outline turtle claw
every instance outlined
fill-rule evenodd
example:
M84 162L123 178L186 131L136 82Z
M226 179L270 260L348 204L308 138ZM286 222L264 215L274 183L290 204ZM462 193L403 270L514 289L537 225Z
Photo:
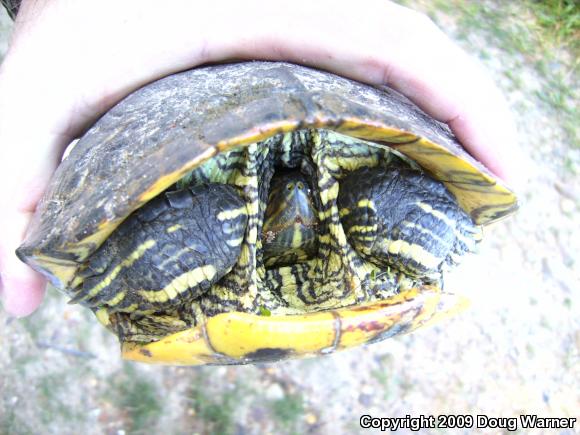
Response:
M88 295L83 293L82 290L81 290L67 302L70 305L80 304L84 305L83 302L85 302L88 298L89 300Z

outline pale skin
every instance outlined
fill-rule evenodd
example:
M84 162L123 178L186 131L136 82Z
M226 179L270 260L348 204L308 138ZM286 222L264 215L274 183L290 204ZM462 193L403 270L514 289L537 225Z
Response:
M67 145L105 111L131 91L160 77L205 63L242 59L286 60L331 71L370 84L387 84L403 93L436 119L447 123L468 151L508 183L517 184L522 177L522 158L516 147L516 135L506 103L490 79L472 59L455 45L426 16L384 0L360 0L356 2L331 0L281 2L262 0L197 2L189 0L160 1L151 0L24 0L17 18L9 51L0 70L0 292L5 310L13 316L26 316L35 310L42 301L46 283L43 277L18 260L14 252L21 242L34 211Z

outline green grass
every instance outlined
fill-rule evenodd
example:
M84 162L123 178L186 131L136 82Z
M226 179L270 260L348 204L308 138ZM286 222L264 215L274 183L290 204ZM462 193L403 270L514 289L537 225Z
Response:
M505 65L503 73L514 89L523 90L524 84L519 72L524 66L531 65L541 79L541 89L530 94L553 112L563 131L563 139L572 148L580 148L580 128L578 121L580 114L577 103L580 99L578 70L580 66L580 4L575 0L522 0L518 2L447 0L437 0L423 5L425 12L437 22L439 12L454 17L458 25L458 36L469 50L475 49L482 60L490 59L489 45L496 47L508 55L510 65ZM474 35L484 35L486 43L481 45L481 38L473 38Z
M298 393L287 393L282 398L275 400L270 403L270 407L273 417L278 422L282 429L291 433L296 433L298 424L302 419L305 412L303 396Z
M548 38L553 44L570 50L577 55L580 53L580 3L576 0L549 0L537 1L528 0L527 5L533 10L537 20L537 23L548 36ZM576 56L576 62L578 62L578 56Z
M565 297L563 301L563 304L566 308L571 310L572 308L572 300L570 299L571 298Z
M208 433L223 434L228 434L233 433L235 421L236 409L243 399L245 389L237 385L230 391L224 391L219 397L206 391L201 385L195 384L190 390L188 395L196 416L202 420L204 424L204 431Z
M568 156L567 155L564 159L564 169L570 174L574 176L579 174L580 173L580 169L574 160Z
M460 26L460 33L467 38L473 30L484 31L494 38L495 44L511 52L535 56L556 49L563 49L570 50L573 55L573 65L579 63L578 56L580 52L580 4L575 0L522 0L515 2L460 0L436 0L428 3L426 12L437 21L437 11L456 17Z
M374 369L371 371L371 375L383 388L387 389L389 386L390 378L388 375L386 370L380 369Z
M58 419L69 423L73 420L80 421L84 418L79 410L78 404L65 401L67 395L65 389L72 387L67 383L67 379L76 379L75 372L70 372L65 371L51 373L37 379L37 396L38 410L41 420L44 424L48 424Z
M379 358L379 363L378 367L371 370L371 375L382 392L382 398L386 401L392 399L394 394L396 394L399 386L400 380L393 368L394 367L392 355L384 355Z
M112 378L108 395L111 401L120 411L125 412L128 416L128 422L130 429L130 433L149 433L154 430L157 421L163 411L162 400L159 396L159 390L155 384L147 379L130 364L126 364L123 371Z
M36 433L30 427L28 423L18 416L17 409L18 411L18 404L14 405L6 402L11 398L3 396L0 402L0 434L23 435L27 435Z

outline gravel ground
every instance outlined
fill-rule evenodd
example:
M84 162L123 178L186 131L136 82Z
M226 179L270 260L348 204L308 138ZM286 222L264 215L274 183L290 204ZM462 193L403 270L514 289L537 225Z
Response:
M456 414L514 417L523 414L557 417L580 417L580 314L578 294L580 287L580 231L580 147L565 127L562 112L542 98L550 90L552 76L539 73L527 52L514 51L482 30L467 33L465 15L443 8L435 11L421 2L417 4L435 15L436 21L465 48L478 57L507 95L520 129L520 143L533 162L533 177L520 193L522 208L516 217L488 229L480 254L467 259L457 271L448 277L447 286L467 294L473 302L469 311L444 324L378 344L321 358L258 366L185 368L148 366L120 361L116 340L96 324L92 316L79 307L66 305L66 299L53 290L40 310L28 319L14 320L0 311L0 433L118 434L148 433L162 429L164 433L360 433L359 419L362 414L385 417ZM578 76L567 76L568 104L578 105ZM10 25L4 15L0 20L0 50L4 49ZM568 53L556 53L548 69L557 72ZM444 428L431 433L448 433Z

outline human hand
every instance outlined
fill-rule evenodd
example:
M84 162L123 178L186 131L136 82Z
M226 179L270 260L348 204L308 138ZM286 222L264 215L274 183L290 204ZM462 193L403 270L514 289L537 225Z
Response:
M505 102L491 81L467 55L456 46L425 16L384 0L361 0L355 5L328 0L315 1L295 0L291 3L256 0L241 2L220 0L204 3L179 0L164 4L153 0L131 0L120 2L113 0L24 0L16 22L12 43L0 71L0 287L5 309L13 315L23 316L32 312L41 302L46 280L18 260L14 254L22 239L35 208L66 146L107 109L133 90L160 77L205 63L242 59L286 60L328 70L367 83L377 85L387 84L404 94L435 118L448 124L465 147L496 174L510 182L519 178L515 134Z

